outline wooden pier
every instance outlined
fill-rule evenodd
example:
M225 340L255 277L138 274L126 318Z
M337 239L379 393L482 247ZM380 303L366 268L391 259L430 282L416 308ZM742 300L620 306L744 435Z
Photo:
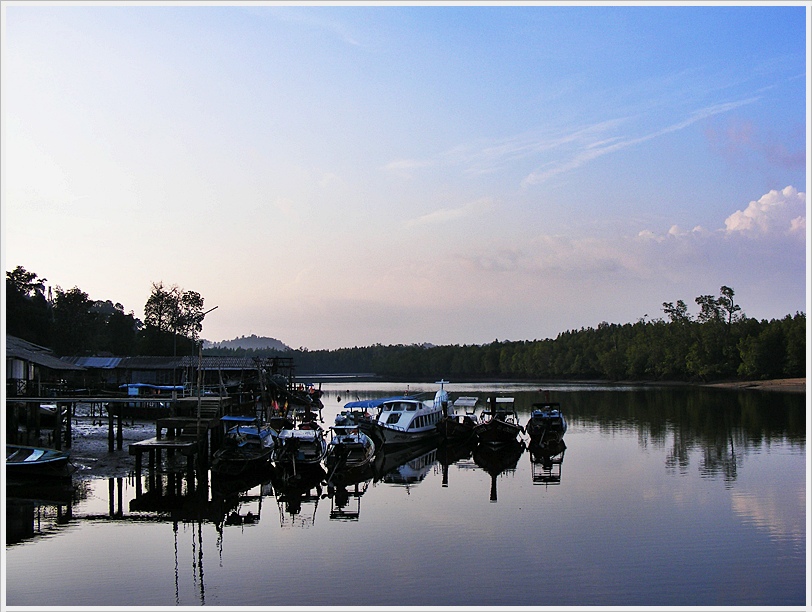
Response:
M7 422L12 435L11 442L17 443L16 437L19 422L18 407L24 407L27 413L26 423L25 444L29 443L32 428L35 438L40 435L40 424L39 405L44 404L56 404L57 408L55 422L52 429L54 449L62 450L63 441L67 449L71 447L71 423L77 404L90 404L92 410L97 406L100 421L105 405L107 409L108 437L108 451L123 450L123 420L128 408L149 406L159 402L169 408L161 408L161 414L168 412L171 416L167 418L155 418L158 425L157 438L161 437L161 422L170 422L174 418L185 418L182 429L189 434L194 422L196 433L200 434L216 427L219 417L226 413L231 399L211 396L174 398L152 397L73 397L7 397Z

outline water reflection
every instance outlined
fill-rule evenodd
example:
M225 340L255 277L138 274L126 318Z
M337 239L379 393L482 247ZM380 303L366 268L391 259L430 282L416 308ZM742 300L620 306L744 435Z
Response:
M594 592L600 603L622 605L654 593L653 603L683 604L697 582L706 594L724 588L724 603L771 603L797 600L805 551L804 505L806 409L804 396L677 389L554 390L570 425L563 440L493 449L470 443L433 444L382 451L365 470L294 472L272 468L242 479L224 478L179 462L177 469L165 462L150 475L76 483L44 491L7 484L6 529L14 602L36 600L42 605L59 605L67 579L48 553L66 549L116 586L107 595L70 583L73 605L104 605L103 597L120 598L115 605L137 603L144 593L125 593L134 584L157 585L148 602L167 606L173 602L171 556L174 545L174 605L259 605L266 589L268 567L281 568L282 579L292 581L313 567L311 558L290 559L279 541L340 540L353 528L354 555L391 553L387 538L390 510L396 507L404 535L432 568L443 568L486 557L505 567L515 561L517 549L543 550L525 528L544 501L565 526L550 536L569 562L552 570L558 586L550 595L551 605L584 603L571 595L602 571L611 587ZM475 522L503 510L516 518L496 527L486 543L448 531L449 522L437 517L439 507L450 516L462 511ZM543 393L536 388L511 391L520 414L526 414ZM319 569L328 584L336 584L338 552L326 549ZM532 605L538 594L518 586L497 603ZM36 589L32 560L53 564L46 589ZM424 584L411 582L394 595L411 605ZM119 577L107 569L119 563L120 543L128 549L129 569ZM538 566L515 567L518 584L530 584ZM758 595L737 595L731 585L740 579L756 585ZM369 578L382 584L394 568L381 563ZM607 533L607 507L618 524L602 547L593 545ZM470 592L444 603L476 603ZM485 597L485 587L499 589L499 584L479 584L476 597ZM102 544L115 541L117 552L106 553ZM565 455L569 469L561 487ZM53 547L54 535L68 540ZM315 595L303 604L324 602ZM623 465L617 476L609 468ZM785 588L771 586L783 579Z
M328 494L323 490L327 475L322 465L312 465L300 466L298 470L291 468L274 470L274 476L272 481L280 516L280 526L284 528L301 527L307 528L315 524L316 514L320 500L326 498Z
M12 545L54 533L71 522L73 505L88 495L85 487L75 486L71 478L61 480L31 481L6 481L6 504L5 509L6 519L6 545Z
M488 444L478 444L473 451L473 457L475 464L487 472L491 476L490 502L497 502L497 479L500 475L515 472L518 462L526 447L524 441L513 440L510 443L495 447Z
M370 484L371 480L367 480L362 482L355 482L351 484L329 485L327 494L331 501L330 520L358 521L360 517L360 505L362 496L365 494Z
M553 436L549 439L543 438L537 442L531 442L528 448L531 462L531 472L533 484L546 485L557 485L561 483L561 470L567 446L561 436Z

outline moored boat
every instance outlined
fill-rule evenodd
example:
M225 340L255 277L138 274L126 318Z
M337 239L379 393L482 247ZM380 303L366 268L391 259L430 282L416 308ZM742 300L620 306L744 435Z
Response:
M525 429L530 438L531 443L544 441L549 443L555 439L559 440L563 437L568 425L566 420L561 410L560 403L550 401L547 399L543 402L538 402L531 405L531 414L526 424Z
M284 429L278 432L273 457L274 462L281 467L290 468L294 471L303 466L320 465L326 454L327 444L324 431L314 423L304 428L300 427L295 429Z
M441 380L437 382L442 387L436 393L433 401L424 401L415 396L406 395L389 399L381 403L375 423L375 428L383 446L394 446L408 444L432 439L438 437L437 424L441 420L443 410L448 404L448 394L442 386L448 381Z
M375 454L376 448L374 441L361 430L358 425L350 424L348 425L336 425L331 428L331 437L328 443L325 459L325 465L329 474L328 481L335 477L346 476L348 472L361 471L365 468L370 468L370 464Z
M498 397L492 396L489 400L488 406L482 411L480 418L481 422L474 427L474 432L480 443L495 446L507 444L517 441L519 435L525 431L518 421L518 416L515 410L513 397Z
M72 465L69 460L71 455L67 452L48 448L13 445L6 444L6 473L9 478L62 478L70 476L72 472Z
M267 424L262 424L256 419L252 417L228 415L221 417L221 422L228 427L222 445L213 455L211 467L212 471L220 474L237 475L267 467L271 460L275 444L276 431Z
M465 440L471 438L474 434L474 428L480 423L479 418L476 412L478 401L478 397L471 397L466 396L458 398L449 404L447 409L440 420L437 425L437 430L442 440Z

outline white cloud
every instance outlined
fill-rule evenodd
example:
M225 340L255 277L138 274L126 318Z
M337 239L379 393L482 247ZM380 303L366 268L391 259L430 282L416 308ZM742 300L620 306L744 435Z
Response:
M739 232L750 234L760 234L779 233L783 234L796 233L800 230L802 237L805 226L805 218L801 213L805 213L806 201L805 193L799 192L793 186L788 186L781 190L772 190L756 201L751 201L744 211L738 210L725 220L726 231L730 233Z

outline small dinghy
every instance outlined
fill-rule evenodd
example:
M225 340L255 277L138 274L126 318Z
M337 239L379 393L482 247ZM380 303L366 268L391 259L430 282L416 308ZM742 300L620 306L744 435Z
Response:
M73 468L69 461L70 456L68 452L47 448L11 445L6 445L6 472L9 478L57 478L70 476Z

